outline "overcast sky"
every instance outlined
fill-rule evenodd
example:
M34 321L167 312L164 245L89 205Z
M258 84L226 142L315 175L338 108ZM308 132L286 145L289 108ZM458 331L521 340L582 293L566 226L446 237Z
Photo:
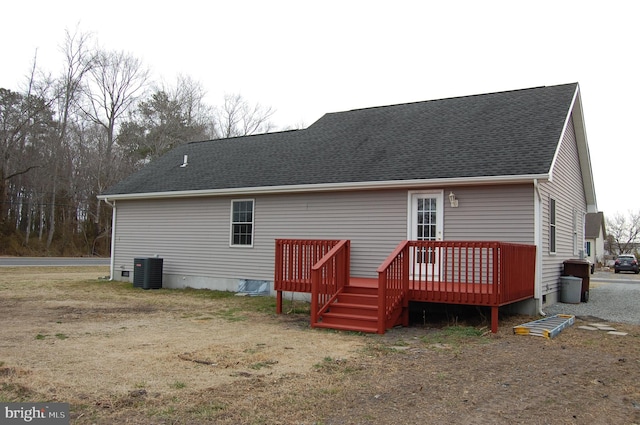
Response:
M208 103L221 105L224 94L238 93L250 101L276 108L275 122L279 127L308 126L327 112L575 82L580 84L599 209L608 216L640 210L639 160L640 146L634 123L639 120L640 32L640 1L488 1L330 1L166 1L112 0L108 2L32 0L3 3L0 30L0 87L19 91L36 53L39 67L57 75L64 61L59 51L66 29L92 33L103 49L126 51L143 60L157 79L173 84L180 73L202 83L208 94Z

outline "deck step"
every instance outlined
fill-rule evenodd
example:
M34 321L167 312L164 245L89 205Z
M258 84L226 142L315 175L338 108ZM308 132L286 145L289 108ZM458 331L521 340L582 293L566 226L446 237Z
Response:
M351 303L335 302L329 309L329 313L339 314L346 315L363 316L372 317L376 318L378 310L377 305L357 304Z
M331 329L336 330L357 332L372 333L377 333L377 327L364 326L358 327L347 325L331 324L320 322L315 325L316 328Z
M346 285L343 289L343 293L350 294L361 294L365 295L378 296L378 289L374 287L362 286L354 285Z
M347 325L358 327L377 327L377 317L373 316L343 313L335 313L330 312L322 314L322 323L326 324Z
M343 292L338 295L337 300L338 303L354 304L363 305L378 306L378 295L362 294L346 292L347 293Z
M345 286L334 302L327 311L321 314L319 322L314 324L313 327L320 328L351 331L357 332L374 333L378 333L378 293L377 282L371 282L372 279L361 279L359 278Z

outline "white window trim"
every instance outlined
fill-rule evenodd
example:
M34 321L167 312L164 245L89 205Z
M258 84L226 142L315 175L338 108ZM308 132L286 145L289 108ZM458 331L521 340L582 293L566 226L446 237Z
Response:
M232 248L253 248L254 244L255 236L255 198L244 198L242 199L232 199L230 204L229 239L229 246ZM252 204L252 210L251 233L251 244L233 244L233 229L234 223L233 219L234 203L239 202L246 202L251 200Z
M427 197L436 197L438 202L437 211L438 233L437 240L444 240L444 190L409 190L407 194L407 240L412 240L413 236L413 228L415 224L415 215L413 209L413 195L423 195Z

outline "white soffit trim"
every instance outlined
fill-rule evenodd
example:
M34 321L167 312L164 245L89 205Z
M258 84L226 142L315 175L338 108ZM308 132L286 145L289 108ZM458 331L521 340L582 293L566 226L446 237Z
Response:
M100 195L96 198L103 200L114 200L155 199L172 198L249 195L298 193L364 190L435 188L454 186L533 183L535 179L548 181L549 175L518 175L510 176L438 179L425 180L421 179L411 180L332 183L308 185L273 186L238 188L203 190L175 191L165 192L137 193L105 195Z

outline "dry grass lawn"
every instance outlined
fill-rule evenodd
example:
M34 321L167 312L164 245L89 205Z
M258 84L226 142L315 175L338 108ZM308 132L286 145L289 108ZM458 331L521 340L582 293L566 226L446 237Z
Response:
M583 320L551 340L536 337L512 335L512 327L531 318L503 317L498 335L489 335L476 310L466 317L429 311L423 324L391 330L385 336L310 330L307 304L288 302L289 314L275 315L275 299L258 297L237 297L229 293L198 290L143 290L97 278L109 274L106 267L35 267L31 268L0 268L0 401L55 401L71 403L72 424L422 424L426 423L497 424L640 424L640 326L613 324L629 334L623 337L577 329Z

